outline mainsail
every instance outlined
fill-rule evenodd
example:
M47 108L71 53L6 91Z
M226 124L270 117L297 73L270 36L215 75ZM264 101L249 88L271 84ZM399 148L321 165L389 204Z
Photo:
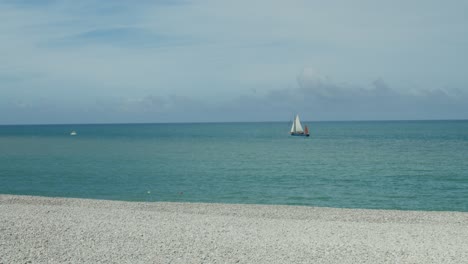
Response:
M300 133L304 132L298 115L297 114L292 125L291 129L291 133Z

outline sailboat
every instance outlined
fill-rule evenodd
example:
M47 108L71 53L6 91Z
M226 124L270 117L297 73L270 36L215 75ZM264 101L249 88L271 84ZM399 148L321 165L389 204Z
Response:
M304 136L308 137L309 135L309 131L307 126L303 127L305 128L303 129L298 115L297 114L293 122L290 133L293 136Z

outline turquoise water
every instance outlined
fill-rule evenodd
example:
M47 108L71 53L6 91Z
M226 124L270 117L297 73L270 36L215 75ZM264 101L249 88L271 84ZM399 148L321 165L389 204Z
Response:
M308 122L311 132L310 138L288 136L290 123L149 124L115 125L74 125L0 126L0 193L140 201L166 201L276 204L361 208L468 211L468 121L393 121L389 122ZM68 135L73 129L79 134L74 137Z

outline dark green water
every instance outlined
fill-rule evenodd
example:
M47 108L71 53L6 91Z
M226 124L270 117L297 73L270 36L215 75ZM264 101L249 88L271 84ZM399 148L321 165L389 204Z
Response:
M0 193L142 201L171 201L237 203L282 204L359 208L468 211L468 121L400 121L390 122L306 122L311 130L311 138L288 136L289 123L157 124L123 125L80 125L0 126ZM68 134L74 129L79 134L73 137Z

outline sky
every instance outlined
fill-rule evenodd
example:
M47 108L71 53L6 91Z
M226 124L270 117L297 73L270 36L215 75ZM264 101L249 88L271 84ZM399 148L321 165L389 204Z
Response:
M289 121L297 112L304 121L360 120L468 119L468 1L401 0L389 1L304 1L244 0L230 1L208 0L101 1L97 0L63 1L43 0L0 0L0 124L113 123L277 121Z

